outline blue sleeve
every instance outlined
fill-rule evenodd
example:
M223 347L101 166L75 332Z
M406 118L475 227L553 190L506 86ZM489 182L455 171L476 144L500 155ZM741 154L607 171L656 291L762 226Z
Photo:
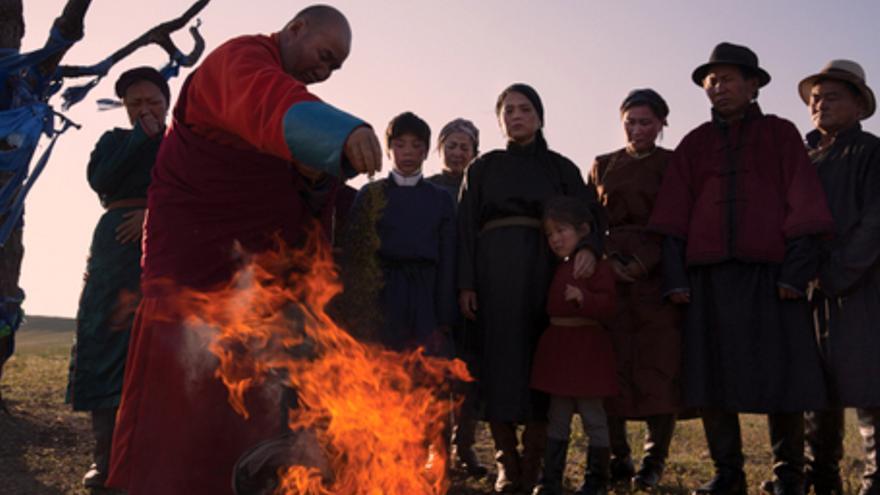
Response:
M326 103L315 101L306 101L291 106L286 112L283 122L284 137L291 154L296 160L309 167L334 176L348 178L355 176L356 172L344 156L343 148L348 137L356 128L367 125L365 122Z

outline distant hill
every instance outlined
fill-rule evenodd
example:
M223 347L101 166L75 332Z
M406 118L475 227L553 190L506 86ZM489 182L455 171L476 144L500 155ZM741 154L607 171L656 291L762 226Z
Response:
M75 319L69 318L46 316L33 316L27 315L20 331L31 331L35 330L46 331L68 331L72 332L75 328Z
M27 316L16 336L16 353L43 352L63 352L71 346L75 329L75 320L70 318L43 316Z

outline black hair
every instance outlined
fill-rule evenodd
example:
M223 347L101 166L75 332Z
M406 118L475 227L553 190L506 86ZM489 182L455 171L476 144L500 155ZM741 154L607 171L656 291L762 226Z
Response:
M430 148L430 137L431 133L429 125L421 118L411 112L404 112L393 118L389 123L386 130L386 146L390 148L392 140L406 134L410 134L414 135L425 143L426 150Z
M593 224L594 218L590 209L586 202L576 197L568 196L555 196L545 202L543 214L543 221L550 220L571 225L578 229L584 224L589 225Z
M535 110L543 127L544 121L544 109L542 101L536 90L532 87L523 83L514 83L503 90L499 95L497 99L495 108L496 116L500 115L505 98L512 92L519 93L528 99L535 109Z

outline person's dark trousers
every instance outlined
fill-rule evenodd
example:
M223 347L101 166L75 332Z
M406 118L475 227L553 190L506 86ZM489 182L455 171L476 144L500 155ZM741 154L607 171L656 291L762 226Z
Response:
M743 470L744 460L742 449L740 425L737 414L714 409L703 409L702 414L702 421L707 442L716 472L714 478L693 492L699 494L726 495L745 495L747 491L745 475Z
M491 421L489 425L495 448L495 456L498 473L494 488L496 493L511 493L520 490L522 478L520 458L517 450L518 442L516 432L516 424L511 422Z
M811 485L817 495L843 495L839 464L843 457L844 423L844 410L840 408L805 413L805 445L806 459L805 482L808 486L804 489L808 491Z
M880 495L880 471L878 471L878 440L877 436L880 431L880 408L873 408L869 409L857 409L857 413L859 421L859 429L862 437L865 454L865 465L860 495Z
M631 456L631 449L628 443L627 437L626 422L624 418L616 416L608 416L607 420L608 424L611 449L610 474L612 483L617 483L628 482L635 475L635 470Z
M773 493L779 495L801 495L804 491L804 413L797 413L784 413L768 414L768 420L769 432L774 463L773 468L774 475L773 486Z
M658 485L663 473L676 423L676 415L656 415L646 418L647 428L645 446L645 456L642 461L641 467L634 477L634 481L643 488L654 488Z
M95 442L93 454L93 463L83 479L83 485L88 488L102 488L108 475L113 433L116 418L117 408L106 408L92 411L91 414L92 430Z

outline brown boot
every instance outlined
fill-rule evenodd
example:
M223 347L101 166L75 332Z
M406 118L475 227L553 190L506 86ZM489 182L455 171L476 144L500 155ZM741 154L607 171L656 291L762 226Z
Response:
M519 454L517 448L516 424L507 422L493 422L489 424L496 451L495 456L498 473L494 488L495 493L514 493L520 490L522 477Z

